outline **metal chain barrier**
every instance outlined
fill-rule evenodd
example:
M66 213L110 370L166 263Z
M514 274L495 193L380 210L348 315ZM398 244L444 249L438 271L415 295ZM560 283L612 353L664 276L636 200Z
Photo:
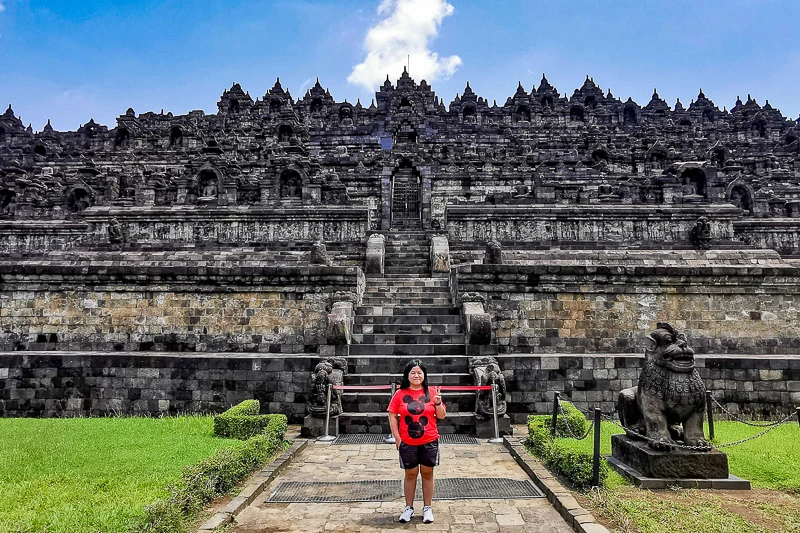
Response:
M756 423L747 421L740 418L732 413L723 406L713 395L709 395L714 404L727 415L736 421L752 427L773 427L782 424L780 421L774 422Z
M706 451L712 448L724 448L744 443L758 438L766 434L780 426L786 423L797 415L797 413L792 413L780 421L772 425L760 433L737 441L718 445L702 446L688 446L671 442L669 446L677 448L698 451ZM625 427L610 416L603 414L602 417L613 424L619 427L631 435L644 440L657 443L662 442L657 439L650 438Z
M589 427L583 436L579 436L574 433L567 417L560 402L558 404L560 415L564 419L567 430L571 437L579 441L585 439L592 431L594 425L594 421L591 422ZM584 415L585 419L587 417Z
M658 443L662 443L671 447L696 451L707 451L714 446L690 446L674 443L670 443L668 444L658 439L654 439L641 434L623 426L623 425L617 422L610 416L604 414L603 417L604 418L622 429L628 434L649 442Z
M786 423L790 420L795 417L797 413L792 413L784 418L784 419L772 425L763 431L756 435L743 439L729 443L717 445L716 448L723 448L740 444L756 439L766 434L780 426Z

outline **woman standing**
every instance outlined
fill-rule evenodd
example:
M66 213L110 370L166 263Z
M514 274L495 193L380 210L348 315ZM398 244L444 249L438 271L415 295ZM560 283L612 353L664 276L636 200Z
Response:
M423 523L430 523L434 521L431 505L434 489L434 467L439 464L439 455L437 419L445 419L446 409L442 401L439 388L429 387L427 379L427 370L420 360L412 360L405 366L400 387L392 398L388 407L390 428L396 442L400 458L400 466L405 470L404 491L406 506L399 518L399 522L409 522L414 515L413 505L418 473L422 475L423 509Z

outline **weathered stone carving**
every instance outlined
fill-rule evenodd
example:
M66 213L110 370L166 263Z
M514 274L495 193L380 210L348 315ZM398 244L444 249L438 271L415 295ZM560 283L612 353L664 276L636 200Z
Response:
M492 329L491 320L491 316L486 312L484 307L485 297L478 293L464 293L459 296L459 301L464 322L466 344L487 345L491 343L491 335Z
M368 240L367 244L365 266L365 274L383 274L384 270L385 244L385 236L382 234L371 234Z
M695 367L694 352L687 344L685 336L669 323L658 323L657 328L649 337L655 346L646 352L646 362L639 379L638 387L620 391L618 402L618 411L622 424L634 432L647 437L650 448L670 451L679 441L688 446L711 448L704 436L703 427L705 404L705 386ZM629 432L629 437L638 438L634 433Z
M449 244L446 236L433 236L431 239L430 255L431 269L432 273L449 273L450 269L450 261Z
M358 297L355 293L342 291L338 291L334 294L331 312L328 315L327 338L327 343L331 345L338 346L347 345L351 343L352 335L352 326L354 315L354 307L358 305Z
M110 220L108 227L108 234L109 242L114 245L121 245L124 241L124 235L122 227L119 221L115 218Z
M711 241L711 226L708 218L704 216L700 216L697 221L691 232L691 241L694 246L700 249L709 249Z
M320 241L318 241L314 243L313 242L309 256L309 260L310 264L315 265L322 265L329 266L332 262L327 252L326 245Z
M328 385L342 385L344 376L347 372L347 362L345 358L341 357L332 357L323 360L317 364L312 375L311 382L311 390L308 403L308 413L312 416L321 418L326 416L327 396ZM330 416L338 416L341 412L341 391L333 390L331 395Z
M483 357L475 357L470 360L469 370L473 377L475 386L491 386L493 383L497 385L496 394L496 403L498 416L504 416L507 410L505 378L501 370L497 359L489 356ZM491 391L480 391L477 397L476 404L476 414L481 417L486 418L492 418L493 414L492 395Z
M494 240L487 242L486 247L484 259L484 264L502 264L503 261L502 256L502 249L500 243Z

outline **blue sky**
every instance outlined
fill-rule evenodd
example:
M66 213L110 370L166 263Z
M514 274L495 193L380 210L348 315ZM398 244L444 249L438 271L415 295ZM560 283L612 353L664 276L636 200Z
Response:
M114 127L116 117L132 106L137 112L162 110L182 114L196 108L214 113L221 92L237 81L255 98L264 94L278 77L297 99L317 76L337 100L370 102L370 80L386 78L384 70L399 69L398 57L412 54L410 75L419 81L425 73L434 90L448 103L469 83L478 94L501 104L516 90L518 80L529 90L546 73L551 84L570 95L588 73L604 89L610 88L615 96L647 104L654 86L671 106L678 97L686 105L702 90L721 108L750 93L762 105L766 99L791 119L800 113L800 3L796 0L700 0L591 2L574 0L539 2L516 0L330 0L241 1L237 0L150 1L122 0L0 0L0 105L13 104L15 112L39 131L50 117L56 130L74 129L91 118Z

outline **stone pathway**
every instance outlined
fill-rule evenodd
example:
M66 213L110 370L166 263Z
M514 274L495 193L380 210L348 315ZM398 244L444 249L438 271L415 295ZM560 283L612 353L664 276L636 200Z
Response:
M414 503L418 514L408 525L396 521L404 505L402 496L391 502L319 503L265 503L267 497L281 481L343 481L400 479L402 472L399 467L395 448L391 445L334 445L312 442L265 491L256 501L239 515L231 533L314 532L378 532L407 530L469 532L524 532L568 533L572 530L545 498L512 500L434 500L435 523L423 525L421 517L422 502ZM477 445L443 445L441 449L441 464L436 470L436 478L469 477L497 477L515 479L529 479L502 445L483 442Z

